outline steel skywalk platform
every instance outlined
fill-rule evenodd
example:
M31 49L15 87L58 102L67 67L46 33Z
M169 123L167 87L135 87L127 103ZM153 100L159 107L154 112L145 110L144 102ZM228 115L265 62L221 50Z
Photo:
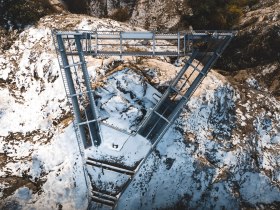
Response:
M134 178L141 167L145 162L167 130L174 122L180 114L188 101L234 36L235 32L201 31L193 31L188 33L166 34L159 34L152 32L87 31L53 31L54 41L58 55L59 62L61 69L61 73L65 88L67 97L71 105L71 110L75 118L75 129L81 152L84 159L86 173L90 174L91 170L96 171L101 170L107 171L107 173L122 174L127 177L125 182L118 186L118 191L114 188L112 192L108 192L103 189L99 189L96 183L91 176L87 177L91 195L91 201L109 206L113 208L117 206L118 200ZM151 142L151 147L132 169L125 165L121 166L111 161L98 160L91 156L84 155L84 149L101 146L103 141L100 131L103 123L103 118L98 111L95 100L97 95L95 90L92 86L85 59L85 56L91 56L95 57L100 56L148 56L146 57L164 56L177 57L186 56L187 60L185 64L175 77L167 89L159 98L152 110L148 110L146 115L134 133L122 132L132 138L144 138ZM116 131L123 132L116 127Z

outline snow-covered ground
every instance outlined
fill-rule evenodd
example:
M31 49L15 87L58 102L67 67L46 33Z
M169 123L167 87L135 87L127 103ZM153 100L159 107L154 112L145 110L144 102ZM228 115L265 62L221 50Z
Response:
M225 78L212 70L191 99L183 113L162 139L154 152L140 170L136 177L120 200L118 209L162 209L177 206L173 208L213 209L270 208L279 208L280 198L280 103L266 92L251 78L244 84L229 83ZM12 47L0 56L0 209L86 209L88 193L84 175L83 164L72 123L73 119L69 112L51 35L51 28L72 29L133 30L133 28L111 20L75 15L46 16L35 26L26 29ZM128 132L135 130L135 120L142 115L141 106L127 94L119 90L125 87L126 91L133 92L138 100L146 101L147 108L153 104L145 99L143 92L145 85L159 88L166 85L180 68L168 63L164 58L144 59L136 63L137 71L130 66L131 58L123 63L124 67L111 74L104 83L107 90L99 88L99 93L103 96L99 106L111 116L104 122L112 126L117 122L120 127ZM128 141L125 135L120 140L127 151L135 149L139 151L122 156L121 162L139 158L150 144L142 139L136 142ZM104 77L111 69L107 67L113 58L95 58L89 68L92 77ZM103 148L112 146L111 142L98 148L93 148L86 152L92 152L100 158L106 157ZM109 128L104 124L105 136L113 134L105 131ZM111 150L111 154L118 155L118 151ZM117 177L119 183L126 177ZM130 122L125 120L131 116Z

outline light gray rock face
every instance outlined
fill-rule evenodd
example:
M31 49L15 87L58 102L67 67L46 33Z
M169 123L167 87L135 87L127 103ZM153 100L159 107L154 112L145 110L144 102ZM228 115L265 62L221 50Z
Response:
M107 11L107 0L98 0L94 1L94 0L89 3L89 10L90 14L98 17L102 17L106 16L108 12Z
M235 77L240 83L249 79L250 78L255 78L257 82L261 87L265 88L272 94L279 99L280 95L279 91L280 87L279 78L280 80L280 66L279 62L280 56L279 50L280 42L280 33L279 35L280 27L280 0L265 0L249 9L243 16L238 26L238 35L224 53L222 59L218 61L218 68L236 71ZM264 72L261 75L260 72Z
M65 12L66 6L62 0L49 0L49 2L57 11L63 13L61 12Z
M159 30L162 29L171 28L175 26L179 23L181 15L183 11L183 0L168 0L164 1L158 0L149 0L151 1L143 0L139 0L137 3L129 23L133 24L149 29L155 29Z
M136 3L136 0L91 0L89 3L89 13L94 16L101 17L105 17L113 15L118 9L123 8L127 9L130 14L132 14L134 7Z
M244 14L240 21L240 23L236 26L239 31L238 36L232 43L224 55L225 59L221 66L225 67L232 70L237 70L249 68L256 68L257 66L270 64L275 62L279 62L280 55L278 47L276 47L280 45L280 38L279 34L280 28L280 0L268 0L262 1L254 6Z
M89 13L94 16L101 17L110 17L121 9L126 9L126 11L130 17L129 22L133 25L142 27L146 29L155 30L161 30L173 28L179 23L182 15L185 14L190 13L190 9L184 4L184 0L164 0L166 1L158 0L131 0L92 0L89 4Z

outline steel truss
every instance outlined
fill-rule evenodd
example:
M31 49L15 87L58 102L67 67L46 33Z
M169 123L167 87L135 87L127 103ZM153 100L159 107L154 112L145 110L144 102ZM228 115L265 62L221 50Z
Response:
M110 31L59 31L53 30L54 41L58 55L62 78L64 83L66 94L71 104L71 109L75 117L74 123L77 137L82 155L84 158L84 149L94 146L98 146L103 142L100 133L100 125L102 118L98 113L95 101L95 91L91 86L90 77L87 68L87 64L84 56L149 56L153 57L158 56L171 56L176 57L187 56L188 58L184 66L178 73L174 79L153 109L149 112L141 123L136 133L130 135L139 134L152 142L152 146L144 158L134 169L124 166L119 166L108 162L104 162L91 158L84 160L84 163L93 167L99 167L119 173L125 174L130 177L117 196L106 192L102 192L97 189L92 189L92 201L105 204L114 208L117 204L118 200L135 176L140 167L144 164L146 160L168 129L174 122L180 114L192 95L204 79L211 68L235 35L235 32L211 31L192 31L187 33L167 34L160 34L152 32L132 32Z

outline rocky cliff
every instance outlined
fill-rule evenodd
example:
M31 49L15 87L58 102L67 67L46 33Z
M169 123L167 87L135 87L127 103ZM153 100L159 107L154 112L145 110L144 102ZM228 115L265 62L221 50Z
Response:
M119 204L119 209L280 209L280 155L279 49L279 1L267 0L247 10L237 27L240 31L238 37L230 46L218 67L217 71L212 70L190 101L181 116L169 130L140 172L137 178L127 190ZM73 119L68 108L55 51L52 41L51 29L56 28L64 30L80 29L95 30L139 30L130 23L153 28L156 21L158 29L173 27L181 17L173 15L186 11L173 5L181 5L180 1L101 1L92 1L92 13L101 16L116 15L119 8L126 8L130 19L124 23L117 22L110 19L100 19L84 15L77 15L68 13L44 16L34 25L30 25L17 31L1 29L0 76L0 209L10 210L19 209L87 209L87 189L83 174L82 161L72 124ZM89 58L89 69L92 80L101 79L105 88L110 89L112 81L121 84L127 84L125 92L115 90L112 100L104 101L104 106L111 110L116 118L127 115L118 113L129 106L126 100L117 100L128 92L133 92L135 86L141 87L139 81L145 81L159 89L169 82L182 65L182 59L174 64L170 59L156 58L135 59L120 61L116 58L97 58ZM52 5L62 8L60 2L52 1ZM132 72L128 78L124 73L128 71ZM110 75L110 80L106 80L106 75ZM8 44L6 37L11 37Z
M155 30L166 30L171 28L177 25L180 21L182 14L188 14L192 11L186 5L184 0L167 0L163 1L157 0L153 1L141 0L101 0L81 1L78 5L78 1L70 1L64 0L63 2L69 7L70 11L81 13L86 13L93 16L100 17L108 17L116 20L123 21L128 21L130 24L148 29ZM74 5L79 6L80 7L74 7Z
M250 10L245 13L241 20L240 24L235 28L239 30L239 33L237 37L229 47L218 65L219 69L224 69L228 71L225 75L229 75L230 78L235 78L238 83L242 83L249 78L254 78L256 83L260 88L268 93L272 94L279 99L279 92L280 86L279 82L280 74L280 64L279 66L280 56L279 50L280 42L280 2L277 0L269 0L258 4Z
M265 1L256 5L245 13L240 22L235 28L239 31L238 37L234 41L227 51L229 53L224 56L228 58L228 60L225 60L225 65L227 62L227 68L234 70L238 70L244 68L256 67L260 65L270 64L274 62L279 61L280 57L278 46L280 45L280 37L279 33L280 29L280 2L277 0L271 0L269 1Z
M228 209L271 208L279 208L280 196L280 164L279 160L280 140L279 134L280 102L259 85L254 77L249 77L241 84L212 70L190 101L181 116L169 130L140 172L138 176L120 200L119 209L175 209L184 209L188 208L201 209L224 208ZM129 25L106 19L102 20L82 15L64 14L43 17L36 25L23 31L10 48L0 55L0 125L0 187L0 209L87 209L87 193L88 193L83 175L82 162L72 124L73 119L69 112L51 35L51 28L59 28L64 30L81 29L134 30ZM117 58L89 58L89 69L92 80L101 79L107 91L111 86L104 76L109 73L111 82L120 80L118 84L127 84L125 92L117 91L113 99L103 104L114 113L116 118L124 116L120 107L129 107L126 100L116 100L123 97L117 95L132 92L136 84L139 88L139 79L149 81L154 87L159 88L169 82L182 64L179 60L175 66L163 58L145 59L140 62L125 60L112 65ZM268 66L258 73L264 77L272 71ZM122 69L130 69L133 73L129 79L124 75ZM101 172L98 176L103 177Z

